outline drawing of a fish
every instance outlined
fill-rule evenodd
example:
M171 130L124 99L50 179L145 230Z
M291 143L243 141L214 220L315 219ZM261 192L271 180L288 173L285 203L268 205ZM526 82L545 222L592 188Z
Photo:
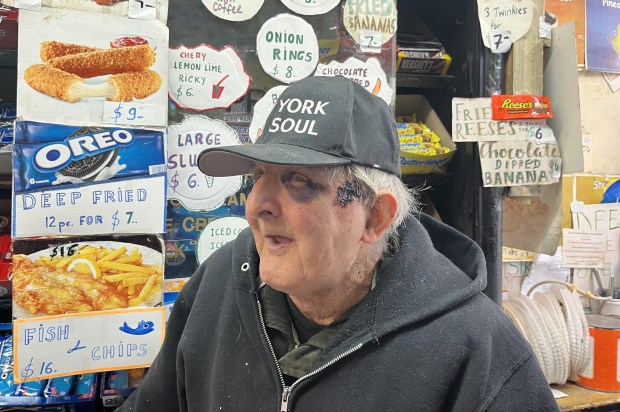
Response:
M142 335L150 333L154 330L154 324L152 321L148 321L140 320L136 328L133 328L128 325L127 322L124 322L123 326L119 327L122 332L134 335Z

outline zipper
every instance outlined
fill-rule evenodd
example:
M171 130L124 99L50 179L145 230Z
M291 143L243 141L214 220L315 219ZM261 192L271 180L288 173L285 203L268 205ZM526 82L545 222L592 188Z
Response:
M261 327L276 365L277 370L283 389L279 412L288 412L288 405L290 396L292 391L300 382L317 374L349 355L358 350L363 346L363 342L358 344L332 359L320 367L301 377L290 386L287 386L284 380L283 374L272 344L268 336L263 316L262 307L259 299L257 299L258 311Z

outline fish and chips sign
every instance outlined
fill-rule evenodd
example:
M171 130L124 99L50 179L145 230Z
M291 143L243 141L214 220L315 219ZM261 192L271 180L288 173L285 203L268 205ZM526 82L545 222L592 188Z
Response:
M455 142L477 142L482 171L482 178L484 187L496 187L551 184L558 182L561 175L561 162L559 148L551 131L541 120L496 121L491 119L491 98L464 99L466 98L454 98L452 102L452 137Z

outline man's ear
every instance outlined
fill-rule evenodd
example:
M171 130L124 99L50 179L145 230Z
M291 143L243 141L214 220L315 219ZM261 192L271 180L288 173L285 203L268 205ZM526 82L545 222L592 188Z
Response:
M375 241L387 230L394 220L397 211L398 203L396 197L392 192L384 191L380 191L374 207L370 211L363 237L363 240L368 243L371 243Z

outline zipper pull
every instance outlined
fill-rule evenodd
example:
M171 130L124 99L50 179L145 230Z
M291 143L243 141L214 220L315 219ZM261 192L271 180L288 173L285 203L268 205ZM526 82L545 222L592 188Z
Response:
M286 386L284 386L283 390L281 403L280 408L280 412L288 412L288 402L290 394L290 387Z

